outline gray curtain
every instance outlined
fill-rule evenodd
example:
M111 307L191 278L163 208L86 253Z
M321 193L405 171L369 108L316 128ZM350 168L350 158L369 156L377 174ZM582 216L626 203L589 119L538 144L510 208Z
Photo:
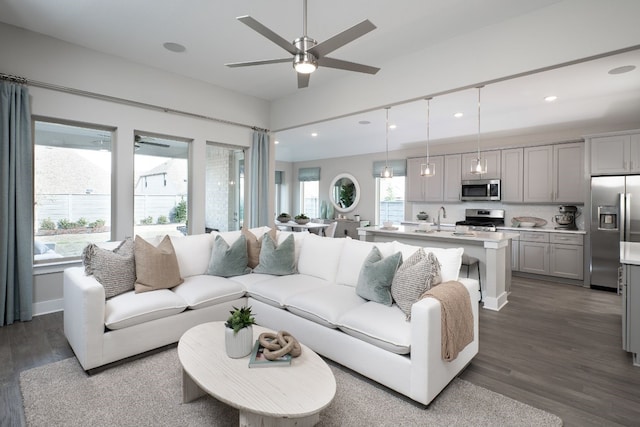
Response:
M269 135L265 132L255 131L253 135L251 154L251 177L249 191L250 205L249 228L268 225L273 221L268 209L270 195L269 194Z
M8 325L18 320L23 321L32 320L33 271L33 145L31 135L31 121L28 88L21 84L0 80L0 326Z

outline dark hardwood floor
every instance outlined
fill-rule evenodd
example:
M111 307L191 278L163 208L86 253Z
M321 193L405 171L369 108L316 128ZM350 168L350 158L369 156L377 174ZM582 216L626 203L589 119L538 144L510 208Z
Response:
M640 426L640 368L632 367L630 355L621 349L621 298L612 293L530 279L514 277L508 305L499 312L480 310L480 353L461 375L463 379L560 416L566 426ZM24 418L19 383L20 371L73 356L62 331L62 312L33 318L32 322L18 323L0 328L0 426L23 426Z

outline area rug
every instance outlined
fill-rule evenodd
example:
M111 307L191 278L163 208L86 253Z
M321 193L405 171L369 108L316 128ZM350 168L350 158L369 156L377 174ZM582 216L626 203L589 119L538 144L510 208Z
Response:
M74 357L23 372L19 376L24 405L27 426L238 426L238 411L208 396L186 404L182 404L181 371L176 348L171 349L117 366L88 377ZM337 385L336 397L330 405L321 412L319 426L522 426L559 426L563 423L557 416L456 378L427 408L360 376L343 367L330 363Z

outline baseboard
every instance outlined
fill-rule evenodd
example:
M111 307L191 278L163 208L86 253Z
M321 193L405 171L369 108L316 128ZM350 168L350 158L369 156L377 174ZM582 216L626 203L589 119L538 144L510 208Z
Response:
M64 306L63 303L64 300L62 299L49 300L40 302L33 303L32 307L32 311L34 316L42 315L55 312L62 311Z

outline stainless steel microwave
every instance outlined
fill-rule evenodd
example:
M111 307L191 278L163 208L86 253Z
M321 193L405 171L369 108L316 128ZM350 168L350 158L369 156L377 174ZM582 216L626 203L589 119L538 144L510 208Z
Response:
M501 183L499 179L492 179L488 180L462 180L461 199L463 201L497 201L501 200L501 192L500 185Z

